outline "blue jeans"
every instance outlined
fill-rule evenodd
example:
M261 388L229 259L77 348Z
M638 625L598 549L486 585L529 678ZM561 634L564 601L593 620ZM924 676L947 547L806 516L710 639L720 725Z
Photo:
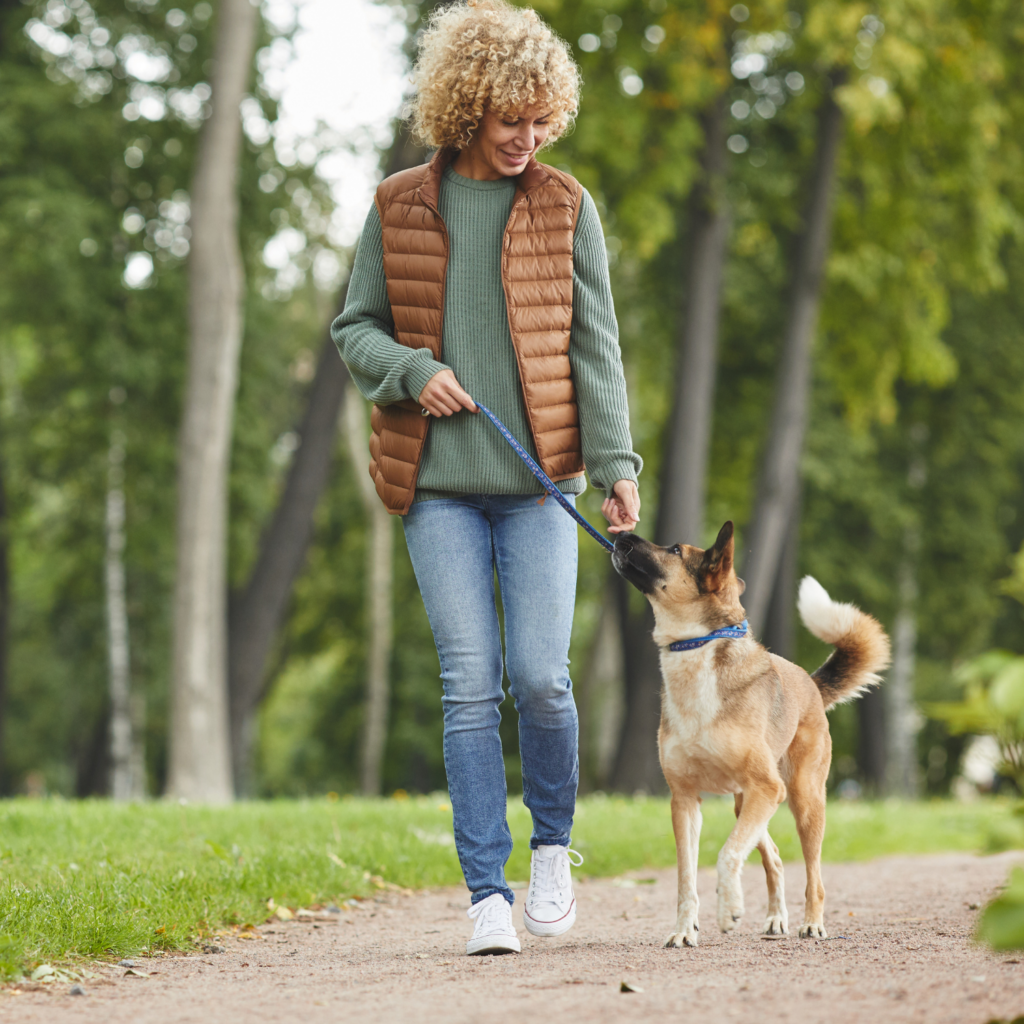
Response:
M499 730L503 662L494 584L496 569L504 614L506 668L519 719L524 802L533 816L532 849L542 844L569 845L578 779L578 722L568 670L568 655L577 573L577 528L574 520L551 498L541 506L536 495L475 495L415 502L403 520L408 547L437 648L443 681L444 759L453 811L456 848L473 903L499 892L511 903L515 900L503 873L513 845L506 819L507 791Z

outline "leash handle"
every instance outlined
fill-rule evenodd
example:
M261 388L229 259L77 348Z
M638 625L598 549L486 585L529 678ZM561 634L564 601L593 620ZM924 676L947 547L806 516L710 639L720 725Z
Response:
M476 401L477 407L494 425L549 495L555 499L589 534L609 551L614 550L614 544L596 530L572 505L543 470L497 417L487 408Z

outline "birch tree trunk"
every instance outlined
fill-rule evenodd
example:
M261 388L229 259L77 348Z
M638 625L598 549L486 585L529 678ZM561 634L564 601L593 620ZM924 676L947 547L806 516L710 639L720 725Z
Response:
M660 499L655 533L658 544L700 543L706 490L706 469L713 417L716 362L722 286L730 220L725 195L725 170L726 98L723 94L702 118L705 136L701 159L702 175L691 196L684 308L681 312L673 404L664 447ZM640 614L630 614L623 582L617 577L611 582L620 592L619 603L625 665L625 708L623 730L612 776L613 788L626 792L662 793L665 786L657 756L656 738L660 714L661 675L657 650L652 641L653 613L647 604Z
M242 141L239 108L250 78L259 13L250 0L220 0L211 87L213 109L201 132L191 196L191 255L189 267L189 361L179 448L177 538L168 795L213 803L228 803L233 797L227 685L226 547L229 456L243 322L244 273L237 229L238 219L237 173Z
M125 589L124 553L125 541L125 503L123 485L124 435L118 428L111 433L108 460L108 484L106 500L106 541L105 582L107 621L110 712L110 793L115 801L137 800L144 797L144 777L139 774L141 758L138 753L141 737L137 737L133 715L130 675L130 651Z
M744 603L752 629L759 634L764 626L791 516L795 514L800 465L811 383L811 349L817 325L825 266L829 249L837 158L844 126L842 113L830 91L824 98L818 113L818 132L814 168L802 236L798 240L788 315L769 437L762 465L753 519L746 542L748 552L744 574L747 585Z
M384 507L366 470L368 438L364 404L354 385L350 385L345 408L345 433L369 528L366 574L368 628L366 707L360 769L360 789L365 796L380 795L382 768L386 742L390 686L389 672L393 642L393 518Z
M899 567L899 603L893 629L893 661L882 692L885 702L886 734L885 790L887 794L913 798L919 794L919 776L917 758L917 735L922 721L914 702L914 683L916 668L917 622L917 567L921 542L920 528L912 522L904 531L902 556ZM907 483L911 492L919 491L927 481L928 469L922 447L928 433L926 424L919 423L911 426L909 433L912 447Z
M885 734L886 755L885 762L886 781L885 788L887 794L912 798L918 794L918 779L916 746L919 718L913 699L917 639L916 610L917 589L914 557L918 543L915 530L909 529L906 540L910 548L905 554L899 570L900 603L893 629L893 662L883 690L887 728Z

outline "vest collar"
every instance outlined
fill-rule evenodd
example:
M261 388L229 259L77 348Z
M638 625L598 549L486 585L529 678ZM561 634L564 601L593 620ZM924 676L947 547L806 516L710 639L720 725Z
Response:
M427 206L436 211L438 205L441 181L446 167L456 159L458 151L451 148L443 148L436 151L428 165L426 175L418 190L421 199ZM516 187L518 192L529 193L552 179L551 175L543 164L538 163L532 156L526 167L516 178Z

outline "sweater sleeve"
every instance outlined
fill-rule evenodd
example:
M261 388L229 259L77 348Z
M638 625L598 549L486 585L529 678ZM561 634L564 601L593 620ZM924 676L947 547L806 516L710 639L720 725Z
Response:
M588 192L584 189L574 237L573 314L570 345L570 357L579 411L583 454L593 485L609 493L619 479L637 480L643 461L632 449L626 389L602 228L595 204Z
M434 360L429 348L412 349L394 341L394 322L387 292L383 260L382 230L377 206L373 203L366 219L352 268L344 310L332 324L331 333L359 391L366 398L378 404L385 404L407 399L415 401L430 378L448 367Z

